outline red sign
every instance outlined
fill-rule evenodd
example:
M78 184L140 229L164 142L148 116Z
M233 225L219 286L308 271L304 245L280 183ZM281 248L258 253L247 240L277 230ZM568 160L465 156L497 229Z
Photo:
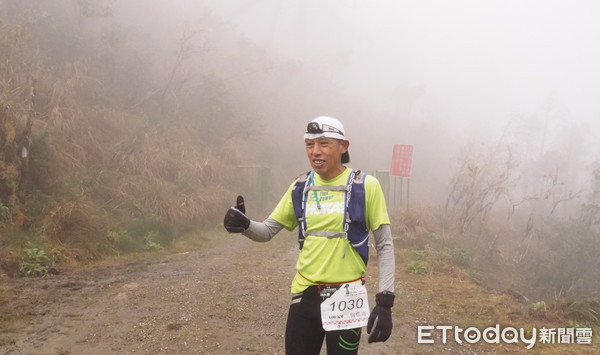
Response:
M392 159L390 173L391 176L406 177L410 177L412 164L413 145L394 144Z

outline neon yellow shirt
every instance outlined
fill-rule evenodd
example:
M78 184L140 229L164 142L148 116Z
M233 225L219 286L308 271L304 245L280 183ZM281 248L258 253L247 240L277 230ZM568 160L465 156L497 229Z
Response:
M291 293L299 293L318 282L327 283L343 282L358 279L366 272L366 266L361 257L345 238L328 238L308 235L310 231L320 231L343 232L343 222L345 191L309 191L305 211L307 227L307 234L296 264L297 272L292 282ZM384 196L379 183L375 177L367 175L364 181L365 186L366 202L365 211L367 228L372 231L378 229L381 225L390 223ZM293 182L270 216L290 231L298 227L298 222L295 216L292 197ZM314 173L314 186L346 185L352 169L347 168L344 172L332 180L322 180L318 174ZM318 197L318 205L315 193Z

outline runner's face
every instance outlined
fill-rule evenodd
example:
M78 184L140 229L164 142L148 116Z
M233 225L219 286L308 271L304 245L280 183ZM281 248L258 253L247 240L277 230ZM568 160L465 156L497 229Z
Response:
M306 151L310 163L313 170L320 175L322 179L329 180L335 178L345 170L341 162L341 155L347 151L349 142L345 140L344 141L331 138L318 138L316 139L309 139L305 140Z

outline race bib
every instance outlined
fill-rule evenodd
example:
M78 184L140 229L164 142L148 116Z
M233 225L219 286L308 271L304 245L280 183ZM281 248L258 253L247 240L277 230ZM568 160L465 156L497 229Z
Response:
M321 289L320 295L323 300L321 304L321 308L322 324L325 331L359 328L367 325L369 316L369 308L366 288L362 281L353 282L334 286L327 286Z

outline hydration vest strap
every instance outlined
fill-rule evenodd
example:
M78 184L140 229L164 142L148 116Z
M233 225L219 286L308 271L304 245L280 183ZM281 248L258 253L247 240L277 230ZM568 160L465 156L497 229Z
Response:
M306 229L307 227L304 213L306 206L306 195L307 187L309 187L314 173L310 172L304 184L302 195L301 209L302 213L301 217L299 220L300 227L299 232L301 237L298 239L302 240L300 242L302 247L305 237Z
M345 232L348 232L351 221L350 216L348 211L352 190L352 184L355 178L356 172L352 171L348 178L347 184L346 186L347 188L345 194L344 214L344 218L343 227ZM360 171L357 172L360 173Z
M343 238L347 239L347 233L345 232L339 232L319 231L309 231L305 233L307 234L306 235L321 237L325 237L329 239L336 238Z
M368 235L360 242L358 243L351 243L352 246L356 248L356 247L360 247L361 246L366 242L367 242L369 238Z
M345 185L336 185L322 186L308 185L305 190L308 191L345 191L349 188Z

